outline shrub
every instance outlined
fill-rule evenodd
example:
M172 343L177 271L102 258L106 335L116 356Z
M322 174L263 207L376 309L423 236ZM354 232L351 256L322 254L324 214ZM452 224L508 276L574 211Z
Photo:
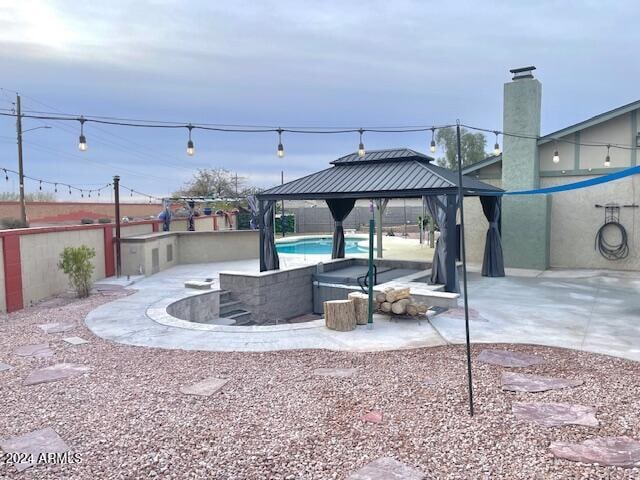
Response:
M66 247L60 255L60 259L58 266L69 278L70 285L74 288L79 298L83 298L88 297L91 287L91 278L94 268L90 260L96 256L95 249L83 245L78 247Z
M103 217L98 219L98 223L102 224L106 224L111 223L111 219L109 218Z
M83 218L80 220L81 224L92 224L94 223L94 219L90 218Z
M0 219L0 226L4 229L28 228L29 225L27 223L23 223L20 219L12 218L4 218Z

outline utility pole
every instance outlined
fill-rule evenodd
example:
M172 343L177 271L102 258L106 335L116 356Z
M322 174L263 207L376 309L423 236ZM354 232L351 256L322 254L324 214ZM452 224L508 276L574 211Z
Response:
M27 227L27 220L25 200L24 181L23 161L22 140L22 126L21 103L21 99L19 93L16 96L16 126L17 134L18 156L19 186L20 219L21 219L22 226Z
M117 175L113 177L113 182L115 205L115 213L116 233L115 237L116 247L116 276L119 277L121 276L121 246L120 242L121 234L120 201L119 196L119 185L120 177Z

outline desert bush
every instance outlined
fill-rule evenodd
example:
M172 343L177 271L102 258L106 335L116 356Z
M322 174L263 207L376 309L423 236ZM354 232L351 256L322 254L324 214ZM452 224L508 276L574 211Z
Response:
M106 224L111 223L111 219L109 218L103 217L98 219L98 223L102 224Z
M96 255L95 249L83 245L78 247L66 247L60 255L58 266L69 278L70 285L74 288L79 298L83 298L88 297L91 287L91 277L94 270L94 267L91 261Z
M3 229L10 229L27 228L29 225L16 218L4 218L0 219L0 227Z
M81 224L92 224L94 223L94 219L90 218L83 218L80 220Z

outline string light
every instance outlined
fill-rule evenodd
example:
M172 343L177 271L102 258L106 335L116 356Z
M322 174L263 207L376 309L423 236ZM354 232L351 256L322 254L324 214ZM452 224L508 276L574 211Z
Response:
M500 155L501 151L500 146L498 140L498 136L499 132L497 131L492 132L494 133L496 138L494 146L494 154L495 156Z
M282 143L281 136L283 130L279 127L277 131L278 133L278 139L279 141L277 149L277 156L282 159L285 155L284 148Z
M361 127L358 131L360 140L358 148L358 156L362 158L363 157L365 156L365 150L362 137L364 131Z
M6 169L3 169L5 174L5 180L8 181L9 181L9 179L8 174Z
M81 116L79 120L81 128L80 132L79 141L79 150L83 152L87 150L88 146L87 145L86 138L83 131L83 127L86 120Z
M558 164L560 160L557 144L557 140L554 145L555 145L555 149L552 160L554 162L552 163Z
M42 180L40 180L39 183L39 190L42 191Z
M57 193L58 192L57 187L57 183L55 183L54 186L54 193Z
M610 145L607 145L607 154L605 158L604 165L606 167L610 167Z
M193 143L191 135L193 127L190 123L187 127L188 129L188 133L187 154L191 157L194 153L194 143Z
M437 152L436 151L435 133L435 129L433 126L431 129L432 134L432 138L430 144L430 151L433 153Z

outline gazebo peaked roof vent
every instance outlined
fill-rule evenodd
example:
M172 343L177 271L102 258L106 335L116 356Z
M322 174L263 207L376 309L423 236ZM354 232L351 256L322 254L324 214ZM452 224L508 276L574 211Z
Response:
M358 164L374 162L408 161L413 160L430 163L434 161L434 158L419 152L406 148L397 148L393 149L373 150L365 152L364 157L358 156L357 152L352 153L339 158L329 163L336 165L341 165L353 163L358 163Z

